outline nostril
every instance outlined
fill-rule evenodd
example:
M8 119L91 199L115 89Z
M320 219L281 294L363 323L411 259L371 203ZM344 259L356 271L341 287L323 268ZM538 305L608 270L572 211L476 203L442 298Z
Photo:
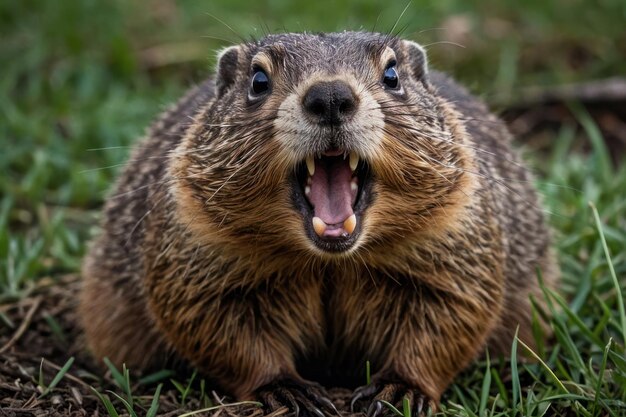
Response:
M347 115L353 111L355 107L354 101L351 99L345 99L340 102L339 109L339 113L345 115Z
M324 116L324 115L326 111L326 103L325 103L321 100L314 100L309 104L308 109L314 114L318 116Z

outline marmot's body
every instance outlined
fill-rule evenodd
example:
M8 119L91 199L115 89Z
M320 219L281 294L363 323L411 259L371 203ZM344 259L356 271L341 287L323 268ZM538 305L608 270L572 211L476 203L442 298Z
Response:
M488 345L492 354L508 352L518 324L520 337L532 345L530 293L541 297L535 273L538 267L549 286L558 273L549 248L549 236L529 173L520 166L505 126L486 110L485 106L440 73L428 73L424 52L417 44L382 35L352 32L326 35L292 34L270 36L258 42L228 48L220 55L216 78L192 90L173 110L163 115L134 153L106 206L102 236L94 243L85 263L81 311L89 344L95 355L134 367L159 366L167 355L186 359L237 398L248 398L276 386L283 396L265 397L269 402L299 402L312 409L328 405L302 377L315 378L352 377L361 383L366 359L372 362L375 384L357 392L357 399L395 399L404 390L435 403L454 376Z

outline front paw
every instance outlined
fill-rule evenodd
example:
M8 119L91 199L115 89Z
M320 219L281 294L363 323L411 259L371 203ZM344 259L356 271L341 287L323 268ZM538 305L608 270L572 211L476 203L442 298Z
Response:
M292 411L296 417L325 417L331 414L339 416L339 413L323 387L314 383L289 379L282 379L263 386L257 390L257 394L264 404L268 412L273 412L285 406Z
M371 384L357 388L354 392L351 402L351 411L355 413L355 408L359 403L364 406L361 410L366 413L367 417L374 417L386 415L389 416L395 415L389 405L394 406L400 413L405 414L404 405L405 397L408 401L411 417L419 417L432 414L433 409L433 405L426 396L421 393L418 389L409 387L408 385L402 382L396 382L389 380L373 380Z

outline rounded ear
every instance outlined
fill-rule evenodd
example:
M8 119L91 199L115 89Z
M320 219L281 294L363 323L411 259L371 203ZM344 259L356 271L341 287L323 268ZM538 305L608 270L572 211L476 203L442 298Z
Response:
M240 45L235 45L222 49L217 55L216 78L216 83L217 93L220 97L230 86L232 86L236 79L238 67L238 60L241 49Z
M413 71L413 74L416 79L421 81L426 82L428 71L428 63L426 51L422 46L415 42L406 40L402 40L403 47L403 51L406 59Z

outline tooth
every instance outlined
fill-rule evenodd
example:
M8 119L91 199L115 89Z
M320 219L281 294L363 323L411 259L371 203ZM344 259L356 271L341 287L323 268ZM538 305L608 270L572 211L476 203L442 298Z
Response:
M322 220L318 217L313 217L312 219L313 227L317 235L321 237L323 236L327 226L323 220Z
M311 191L311 187L307 185L306 187L305 185L305 195L308 197L309 196Z
M358 191L358 186L356 182L353 181L350 183L351 191L354 192Z
M353 214L344 221L343 227L344 229L348 234L352 234L356 227L357 219L356 221L356 216L357 215Z
M350 152L350 157L349 164L352 171L355 171L357 167L359 160L359 155L354 152Z
M306 163L309 175L312 176L314 175L315 169L315 165L313 156L308 156L306 159Z

